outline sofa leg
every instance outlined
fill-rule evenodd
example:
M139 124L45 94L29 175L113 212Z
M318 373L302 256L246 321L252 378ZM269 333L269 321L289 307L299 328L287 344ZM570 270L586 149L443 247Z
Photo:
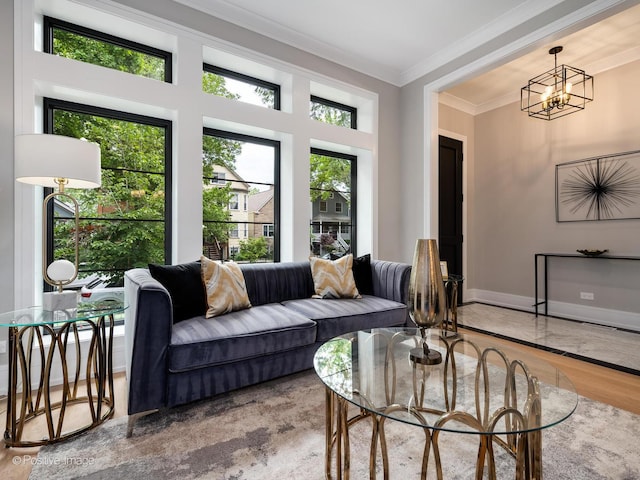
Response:
M127 430L126 437L129 438L132 436L134 424L138 419L144 416L154 413L158 412L158 409L153 409L145 411L136 413L128 416Z

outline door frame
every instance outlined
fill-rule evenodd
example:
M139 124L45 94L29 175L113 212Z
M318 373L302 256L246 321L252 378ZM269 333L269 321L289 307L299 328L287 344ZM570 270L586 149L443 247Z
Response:
M470 301L467 290L468 288L468 280L467 245L467 217L468 194L467 189L468 184L467 177L469 161L468 154L468 137L465 135L439 128L438 135L450 138L462 142L462 153L463 157L462 166L462 192L463 196L462 209L462 232L463 236L462 249L462 270L465 280L462 284L462 298L466 301Z

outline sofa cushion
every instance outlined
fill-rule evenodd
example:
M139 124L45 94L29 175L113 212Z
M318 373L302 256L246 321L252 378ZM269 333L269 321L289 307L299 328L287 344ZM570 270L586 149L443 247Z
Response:
M238 265L234 262L222 263L211 260L204 256L201 257L202 271L202 276L206 292L206 298L208 307L205 316L211 318L227 313L252 307L247 292L243 274Z
M404 326L407 318L406 305L401 303L373 296L365 295L358 299L302 299L283 302L286 308L301 314L317 323L317 330L316 341L325 341L342 334L358 330L381 327Z
M309 298L313 293L313 281L309 261L303 262L288 262L241 264L240 267L243 273L250 301L253 306L272 303L279 303L286 300Z
M148 264L149 270L152 277L159 282L167 289L172 302L173 322L176 323L183 320L204 314L207 308L205 291L202 279L200 261L195 261L187 263L175 265L166 265Z
M353 259L353 255L349 254L335 260L328 260L317 257L310 257L310 265L313 278L315 294L314 297L319 298L361 298L356 286L352 269Z
M279 304L267 304L225 314L213 320L207 319L203 316L193 318L174 325L169 350L169 368L173 373L192 369L237 361L293 349L314 343L316 334L316 324L306 317Z

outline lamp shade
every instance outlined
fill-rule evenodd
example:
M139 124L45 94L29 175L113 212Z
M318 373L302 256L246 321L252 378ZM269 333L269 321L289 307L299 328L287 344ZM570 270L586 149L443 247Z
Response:
M67 180L65 187L86 189L99 187L101 183L101 175L100 146L95 143L66 136L46 134L26 134L15 137L15 172L16 180L25 183L47 187L58 187L56 180L62 178Z

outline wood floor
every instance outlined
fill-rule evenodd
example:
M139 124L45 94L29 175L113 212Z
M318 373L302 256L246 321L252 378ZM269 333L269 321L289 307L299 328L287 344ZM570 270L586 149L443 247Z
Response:
M618 408L640 414L640 376L625 373L567 357L491 337L485 337L493 343L503 343L520 350L527 355L540 358L552 364L561 370L571 379L580 395L604 403L610 404ZM31 470L32 462L36 461L39 448L0 448L0 479L27 480ZM126 387L124 373L115 374L115 389L116 405L114 417L126 416ZM4 418L6 410L6 400L1 400L0 405L0 412Z

